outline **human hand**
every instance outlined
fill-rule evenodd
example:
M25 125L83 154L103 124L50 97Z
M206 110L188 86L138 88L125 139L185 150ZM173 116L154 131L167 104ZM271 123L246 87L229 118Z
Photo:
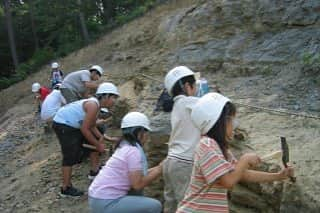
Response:
M111 141L114 142L119 142L121 139L121 137L111 137Z
M165 163L166 158L162 160L162 161L157 165L163 167L164 161Z
M109 136L106 134L104 134L104 139L105 139L112 142L118 142L123 138L119 137L113 137Z
M282 180L289 178L294 178L294 168L290 165L286 166L288 167L282 169L279 173L279 178Z
M248 166L251 167L256 167L257 165L261 163L261 159L260 158L257 154L253 153L247 153L243 155L242 155L240 159L241 159L247 162Z
M98 143L98 145L96 147L98 152L102 153L105 152L105 144L103 143Z
M103 137L100 137L98 141L100 142L98 143L104 143L104 139L106 139L102 136Z

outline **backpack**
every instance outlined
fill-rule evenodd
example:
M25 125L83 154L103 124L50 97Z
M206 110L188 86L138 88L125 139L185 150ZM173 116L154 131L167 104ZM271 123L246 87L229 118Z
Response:
M161 110L165 112L170 112L172 111L174 102L172 97L171 97L166 89L163 89L163 90L160 95L158 99L155 111L157 111Z

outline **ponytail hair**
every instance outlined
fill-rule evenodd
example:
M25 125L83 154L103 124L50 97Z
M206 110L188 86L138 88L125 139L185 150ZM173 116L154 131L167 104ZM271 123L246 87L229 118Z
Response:
M144 127L140 127L140 126L138 127L133 127L123 128L122 131L123 136L122 138L127 141L130 145L135 146L137 142L141 147L142 145L138 137L139 132L143 131L147 131ZM122 140L116 144L115 149L117 149L119 147Z
M207 136L215 140L219 146L225 158L228 160L228 152L229 144L226 138L226 131L228 120L231 117L235 116L236 112L236 108L234 104L230 102L227 102L222 111L220 116L218 120L210 130L208 131Z
M193 86L196 81L194 75L190 75L185 77L184 77L177 81L173 87L172 90L172 96L175 97L179 95L186 94L184 90L184 87L185 83L189 83L192 88Z

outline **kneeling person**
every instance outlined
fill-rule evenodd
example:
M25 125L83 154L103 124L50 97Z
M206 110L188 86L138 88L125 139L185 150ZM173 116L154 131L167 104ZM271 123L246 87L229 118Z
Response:
M89 188L89 203L90 211L94 213L115 213L113 212L124 213L126 212L131 213L160 213L162 209L160 202L154 199L142 196L142 191L144 187L148 185L154 180L162 174L162 163L148 170L148 166L146 157L142 147L147 140L148 131L150 131L149 120L144 114L137 112L129 112L123 119L121 125L123 136L123 140L119 142L113 155L111 156L92 183Z

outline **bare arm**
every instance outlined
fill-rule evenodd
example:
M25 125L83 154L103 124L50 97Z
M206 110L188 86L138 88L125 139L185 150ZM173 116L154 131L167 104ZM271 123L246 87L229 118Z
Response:
M95 126L91 128L91 130L96 137L96 138L100 138L103 137L103 136L97 128L96 124Z
M84 136L88 141L91 144L96 146L98 151L102 152L104 149L104 147L102 143L100 142L101 140L102 135L99 133L97 136L96 134L95 136L97 130L96 129L96 118L98 110L98 107L96 103L92 102L85 102L83 107L86 113L86 114L81 127L81 131ZM95 137L100 135L101 137L97 137L99 138L99 140Z
M96 123L97 125L101 124L105 124L111 121L112 117L109 117L105 119L98 119Z
M106 134L103 135L105 140L107 140L111 142L118 142L123 139L120 137L113 137Z
M241 181L248 182L270 182L284 180L288 178L293 176L293 169L290 165L288 168L284 168L282 171L275 173L271 173L259 171L251 170L246 170L243 175L241 179Z
M248 163L243 160L239 160L235 167L235 169L231 172L227 173L219 178L217 181L217 183L225 188L230 189L237 183L240 181L242 176L245 171L249 167Z
M217 183L225 188L229 189L231 188L242 179L242 177L245 172L251 166L255 166L260 163L261 160L260 159L257 155L252 153L247 153L249 154L244 154L235 165L235 169L231 172L227 173L219 178L217 181Z
M162 164L160 164L148 170L148 173L145 177L142 173L142 171L138 171L130 172L129 174L129 178L132 185L132 188L136 190L140 190L144 188L144 187L148 185L154 180L161 175L162 171Z
M87 81L85 82L84 83L85 87L91 89L96 89L99 85L99 83L97 82L91 81Z

